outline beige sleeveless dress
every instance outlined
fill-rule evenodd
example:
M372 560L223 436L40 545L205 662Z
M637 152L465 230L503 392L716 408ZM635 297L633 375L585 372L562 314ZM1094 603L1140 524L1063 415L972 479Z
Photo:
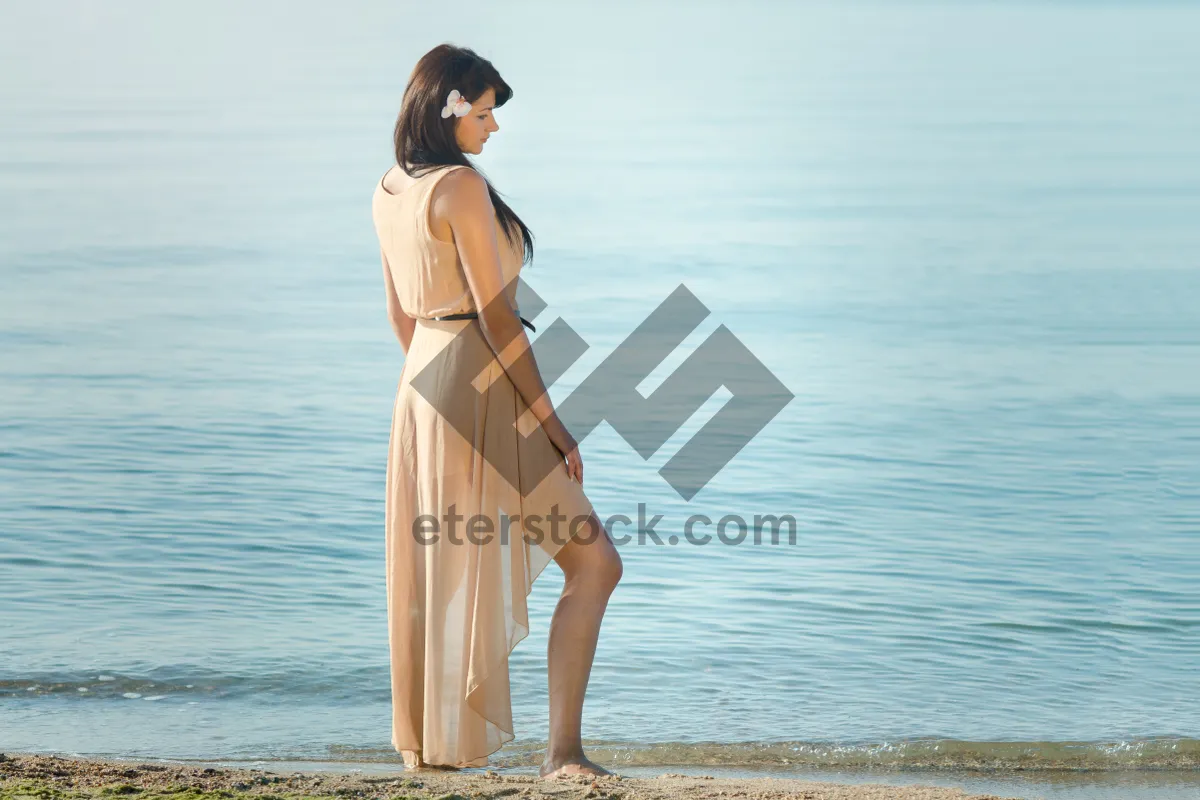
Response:
M436 321L429 317L476 310L454 243L435 238L429 225L429 205L435 185L452 170L469 168L453 165L421 176L394 195L377 182L372 203L373 222L387 263L385 273L404 313L416 319L415 331L403 365L393 411L386 477L386 577L392 700L392 744L410 766L420 757L427 764L480 767L488 764L488 756L514 737L508 667L510 651L530 632L526 601L534 580L571 535L588 528L567 525L592 513L593 507L484 339L477 319ZM554 457L560 464L535 486L515 486L493 465L528 465ZM514 309L516 278L522 266L523 244L511 245L496 221L502 267ZM435 396L417 390L410 381L433 363ZM446 419L450 408L474 420L466 436ZM435 542L425 545L431 525L413 526L423 514L440 521ZM491 536L481 520L468 538L466 521L478 513L492 520ZM567 518L552 537L548 516L557 512ZM505 515L512 521L506 536L500 536Z

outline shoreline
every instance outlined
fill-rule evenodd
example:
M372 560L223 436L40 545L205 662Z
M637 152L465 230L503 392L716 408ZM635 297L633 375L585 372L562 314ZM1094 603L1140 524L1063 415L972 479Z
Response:
M406 770L399 762L391 773L371 775L317 770L275 772L259 768L218 767L138 760L33 754L0 753L0 800L83 798L145 795L149 797L185 796L190 800L214 800L241 797L269 800L329 796L362 800L566 800L682 800L687 797L720 800L1011 800L1014 796L969 793L961 789L927 784L841 783L778 777L724 778L704 774L690 775L670 771L651 777L617 776L596 778L574 776L545 782L534 775L489 769L471 772L446 772L438 770Z

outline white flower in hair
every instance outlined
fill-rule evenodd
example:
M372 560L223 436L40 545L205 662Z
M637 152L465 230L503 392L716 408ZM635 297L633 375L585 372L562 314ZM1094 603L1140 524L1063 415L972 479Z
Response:
M453 89L449 94L446 105L441 111L442 118L448 118L452 113L456 116L462 117L469 112L471 108L471 104L463 97L457 89Z

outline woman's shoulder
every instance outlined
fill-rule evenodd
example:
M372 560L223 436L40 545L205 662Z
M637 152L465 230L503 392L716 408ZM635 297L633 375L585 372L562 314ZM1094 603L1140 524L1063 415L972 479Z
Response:
M450 165L441 165L430 168L410 168L406 171L395 165L388 168L376 185L376 189L386 194L398 196L416 187L420 183L432 184L436 187L444 183L443 179L454 173L468 173L482 180L482 176L469 166L454 164Z
M431 202L441 211L468 210L490 206L490 199L487 183L483 176L471 167L460 165L453 165L440 171L432 191Z
M449 165L436 171L438 176L433 179L437 182L437 188L447 192L468 193L475 191L482 187L486 191L486 182L482 175L471 167L464 165Z

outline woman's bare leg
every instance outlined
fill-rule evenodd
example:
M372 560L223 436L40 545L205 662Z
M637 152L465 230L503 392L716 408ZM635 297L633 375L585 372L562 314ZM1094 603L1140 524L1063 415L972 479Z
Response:
M540 771L541 778L554 778L573 774L608 775L612 773L588 760L584 754L581 741L581 720L584 697L596 648L600 627L609 597L622 576L622 561L613 543L596 516L592 514L586 527L560 549L555 558L565 576L564 587L550 624L548 647L549 717L550 736L546 756Z

